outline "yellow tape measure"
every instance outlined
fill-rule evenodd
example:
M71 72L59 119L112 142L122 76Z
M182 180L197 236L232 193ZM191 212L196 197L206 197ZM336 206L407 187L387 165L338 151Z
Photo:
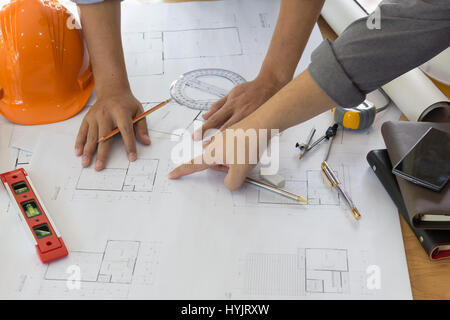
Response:
M374 104L367 100L360 105L354 108L349 108L337 107L333 108L333 114L335 122L347 129L356 130L360 130L365 129L371 126L374 122L377 110Z

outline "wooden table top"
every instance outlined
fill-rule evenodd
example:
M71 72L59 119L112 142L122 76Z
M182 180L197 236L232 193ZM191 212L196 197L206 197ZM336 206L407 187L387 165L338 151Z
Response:
M399 215L404 243L411 284L412 292L414 299L450 299L450 260L436 261L430 261L427 256L419 241L416 237L403 217ZM318 21L319 28L323 36L333 41L337 36L324 19L321 16ZM182 2L191 0L165 0L165 2ZM208 0L200 0L203 1L210 1Z

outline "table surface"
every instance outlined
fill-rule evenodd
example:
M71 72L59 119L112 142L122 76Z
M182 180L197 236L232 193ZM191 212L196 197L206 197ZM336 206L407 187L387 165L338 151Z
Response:
M408 224L401 215L399 215L406 254L407 261L412 292L414 299L450 299L450 260L436 261L430 261L417 238L410 228ZM324 19L320 16L318 23L321 32L324 38L335 40L337 36ZM191 0L165 0L165 2L182 2ZM404 116L402 120L407 120ZM209 0L200 0L204 2Z

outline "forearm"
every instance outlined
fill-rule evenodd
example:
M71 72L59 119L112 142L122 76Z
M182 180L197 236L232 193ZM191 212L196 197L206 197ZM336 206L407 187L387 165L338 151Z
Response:
M325 0L282 0L278 19L271 42L270 46L260 72L259 77L273 80L283 86L289 82L292 78L315 23Z
M228 189L235 190L241 186L250 172L256 164L249 160L264 150L258 148L262 141L255 146L247 135L248 130L268 129L267 137L271 136L271 129L277 129L281 131L304 121L326 110L333 103L314 81L307 70L285 86L275 95L250 115L226 130L216 135L217 139L208 144L203 154L180 166L169 173L169 179L175 179L210 168L216 168L227 172L224 182ZM241 141L245 141L246 155L245 162L239 162L239 156L235 156L243 146ZM230 138L228 129L232 131L231 140L225 140Z
M258 109L245 119L235 125L247 129L251 128L260 129L277 129L281 132L288 128L308 120L321 113L331 108L334 103L312 78L307 70L306 70L282 89Z
M86 5L79 5L80 11L80 16L83 28L83 32L91 59L96 85L96 92L98 96L106 95L112 92L121 92L125 90L129 90L129 84L125 65L122 45L120 24L121 20L120 11L120 1L116 0L110 0L104 2Z
M414 0L408 1L384 0L378 8L380 29L368 29L367 24L367 18L358 19L345 30L334 43L330 43L326 40L313 52L309 69L310 74L323 90L339 105L349 107L358 106L364 99L366 94L389 82L406 72L420 65L450 46L450 0Z

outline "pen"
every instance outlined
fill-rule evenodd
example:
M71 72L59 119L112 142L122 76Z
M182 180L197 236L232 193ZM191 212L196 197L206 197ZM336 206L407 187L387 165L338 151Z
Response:
M143 113L139 115L133 119L133 124L134 124L142 119L151 113L157 110L165 105L171 101L171 99L168 99L155 106ZM103 142L103 141L107 140L115 135L120 132L119 128L117 128L112 131L99 139L98 142L99 143Z
M349 196L343 188L340 181L338 179L326 161L323 161L321 165L322 173L323 171L324 175L332 187L338 188L337 189L346 201L349 206L351 209L352 214L356 220L360 220L361 216L353 202Z
M299 202L303 202L307 203L307 200L303 198L302 197L289 192L276 187L268 184L263 183L254 179L247 177L245 181L251 184L261 187L265 189L284 196Z

